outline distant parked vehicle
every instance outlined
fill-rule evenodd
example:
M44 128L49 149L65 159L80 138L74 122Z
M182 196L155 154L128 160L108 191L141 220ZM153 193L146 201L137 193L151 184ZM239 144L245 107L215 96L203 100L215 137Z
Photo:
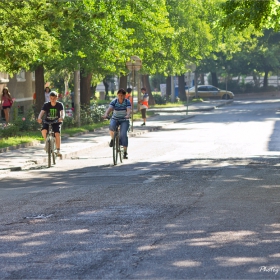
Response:
M230 91L222 90L218 88L211 85L198 85L197 87L198 97L203 98L217 98L228 99L232 99L234 98L234 94ZM195 97L195 87L191 87L189 90L189 97ZM186 89L186 94L188 94L188 92Z

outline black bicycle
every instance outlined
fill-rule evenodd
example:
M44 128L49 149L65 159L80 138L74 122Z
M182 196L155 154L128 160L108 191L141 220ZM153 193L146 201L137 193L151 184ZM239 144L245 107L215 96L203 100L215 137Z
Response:
M56 163L56 159L57 155L55 151L56 149L56 143L55 134L52 126L53 124L58 122L58 120L52 121L46 121L44 120L43 122L48 125L47 137L46 138L45 149L48 155L48 167L52 166L51 165L51 158L53 161L54 166Z

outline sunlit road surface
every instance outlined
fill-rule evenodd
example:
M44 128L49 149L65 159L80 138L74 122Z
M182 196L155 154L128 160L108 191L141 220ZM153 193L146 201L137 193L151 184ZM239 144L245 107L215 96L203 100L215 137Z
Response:
M112 166L112 152L110 148L102 148L69 160L59 161L55 167L49 169L43 168L21 172L13 172L1 178L0 185L1 208L0 263L0 279L274 279L280 276L279 231L280 227L279 212L280 195L279 188L279 100L256 101L236 101L231 105L206 113L198 114L193 118L166 126L161 130L129 139L129 159L118 166Z

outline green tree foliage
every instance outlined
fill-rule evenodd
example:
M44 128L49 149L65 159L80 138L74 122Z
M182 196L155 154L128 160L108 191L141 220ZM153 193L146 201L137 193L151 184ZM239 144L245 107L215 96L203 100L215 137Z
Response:
M279 1L275 0L266 0L262 1L250 0L241 0L237 1L227 0L222 6L225 13L225 17L223 18L221 22L224 27L232 26L239 30L243 30L252 25L258 30L262 30L264 28L272 28L279 31L280 25L280 20L279 22L280 14L280 8Z
M46 0L15 1L7 0L0 0L0 7L1 11L0 16L1 27L0 25L0 58L0 69L11 74L18 72L21 68L30 69L31 64L43 60L43 57L54 56L57 49L58 42L57 39L52 32L48 32L45 27L46 19L48 20L49 16L47 14L47 4Z

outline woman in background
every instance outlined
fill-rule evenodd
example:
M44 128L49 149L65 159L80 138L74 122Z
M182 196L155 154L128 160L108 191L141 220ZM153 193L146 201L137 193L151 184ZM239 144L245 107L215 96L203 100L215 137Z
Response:
M49 87L45 87L45 102L50 102L50 95L51 89Z
M7 125L9 122L10 109L13 103L13 101L10 93L9 92L8 87L4 87L2 93L1 102L2 108L4 111L5 119Z

